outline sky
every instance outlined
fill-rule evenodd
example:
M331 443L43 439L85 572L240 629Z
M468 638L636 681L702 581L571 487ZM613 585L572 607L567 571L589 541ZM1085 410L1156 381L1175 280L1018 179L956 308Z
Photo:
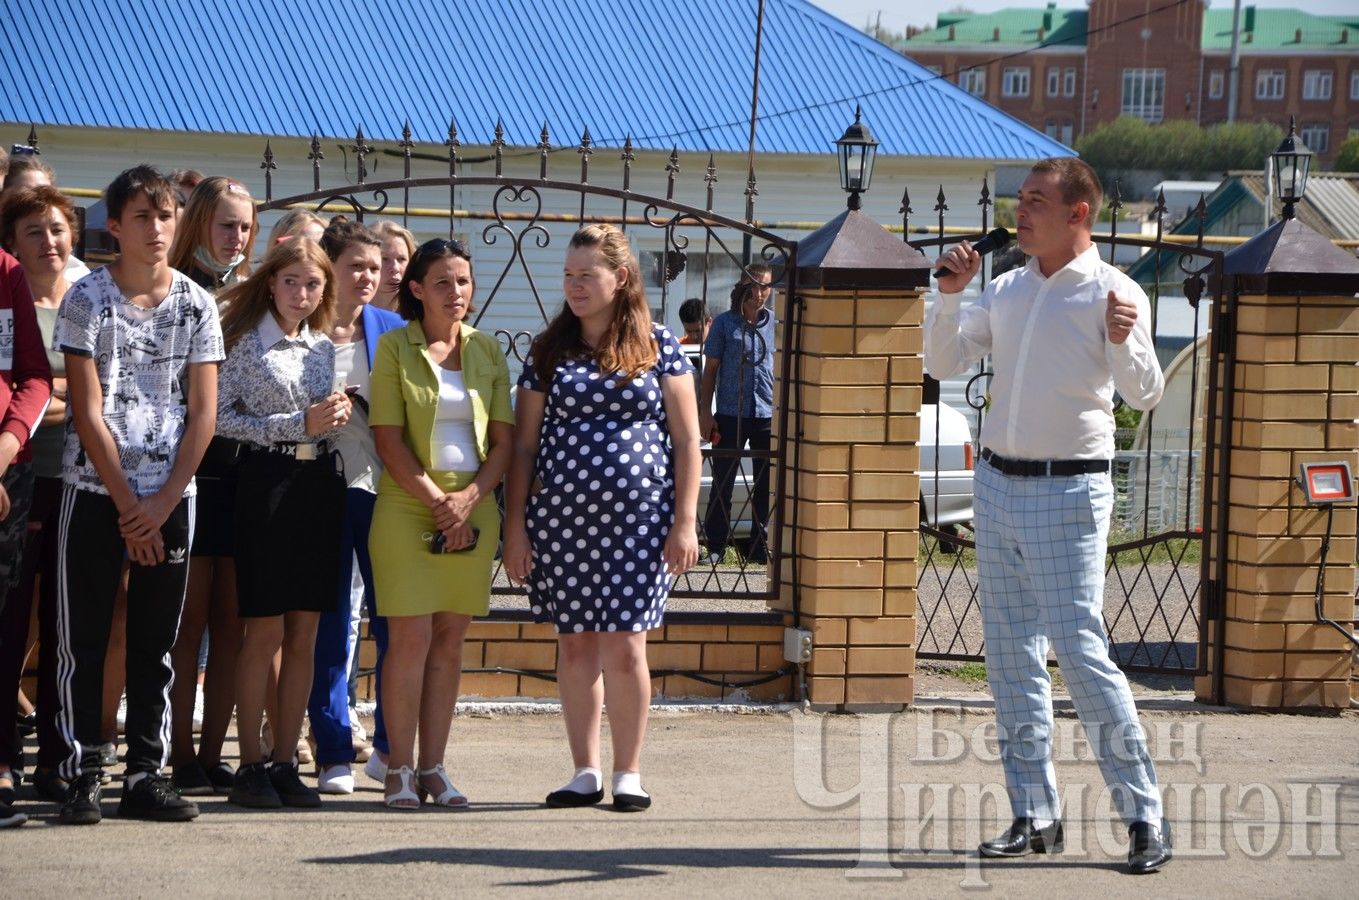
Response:
M907 25L933 26L938 14L961 6L972 12L983 13L1004 9L1046 5L1047 0L810 0L813 4L824 9L860 29L867 23L876 20L880 11L882 27L896 31L904 31ZM1261 7L1288 7L1319 15L1338 15L1353 14L1355 0L1250 0L1251 4ZM1086 6L1085 0L1057 0L1058 6L1064 8ZM1228 0L1213 0L1212 9L1231 9L1232 3Z

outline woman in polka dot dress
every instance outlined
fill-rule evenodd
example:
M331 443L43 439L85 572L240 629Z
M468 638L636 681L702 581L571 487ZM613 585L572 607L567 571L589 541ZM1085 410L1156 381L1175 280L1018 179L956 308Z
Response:
M697 561L696 511L701 462L692 367L671 332L651 322L636 260L623 233L609 225L587 225L576 232L569 245L564 272L565 306L534 343L520 380L516 408L516 448L507 483L504 558L507 573L517 583L528 583L535 620L553 623L558 633L558 683L575 776L547 797L547 806L590 806L603 800L600 742L601 712L607 699L613 747L612 805L620 811L643 810L652 803L638 774L651 688L646 656L646 631L660 626L671 582Z

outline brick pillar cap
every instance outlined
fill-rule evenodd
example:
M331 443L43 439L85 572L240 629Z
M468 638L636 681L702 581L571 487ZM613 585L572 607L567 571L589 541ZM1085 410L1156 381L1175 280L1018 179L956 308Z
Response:
M1359 258L1340 248L1298 219L1280 220L1245 243L1234 248L1225 255L1223 270L1227 276L1236 276L1237 292L1262 293L1359 294Z
M797 284L802 287L816 287L851 290L856 288L891 289L915 289L929 286L931 264L922 253L892 234L860 210L847 209L797 244Z

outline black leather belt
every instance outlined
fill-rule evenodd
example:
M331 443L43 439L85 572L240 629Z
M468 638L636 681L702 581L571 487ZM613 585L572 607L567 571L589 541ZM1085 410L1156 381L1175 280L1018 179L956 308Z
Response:
M1105 473L1110 472L1110 464L1109 460L1095 459L1048 460L1023 460L1006 458L994 453L989 449L983 448L980 456L994 468L1007 475L1032 477L1039 476L1067 476L1080 474Z

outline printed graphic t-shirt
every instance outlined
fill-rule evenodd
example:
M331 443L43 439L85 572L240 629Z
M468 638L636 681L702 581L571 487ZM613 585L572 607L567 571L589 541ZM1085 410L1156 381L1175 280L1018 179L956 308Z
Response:
M103 418L118 447L121 465L132 490L139 496L149 496L163 487L174 465L187 417L188 364L223 361L225 353L217 311L211 296L176 270L166 298L154 309L142 309L126 300L106 267L101 267L72 286L62 302L53 337L53 349L94 359L103 396ZM109 493L81 445L68 412L62 465L63 481L79 489ZM194 495L196 488L191 478L183 496Z

